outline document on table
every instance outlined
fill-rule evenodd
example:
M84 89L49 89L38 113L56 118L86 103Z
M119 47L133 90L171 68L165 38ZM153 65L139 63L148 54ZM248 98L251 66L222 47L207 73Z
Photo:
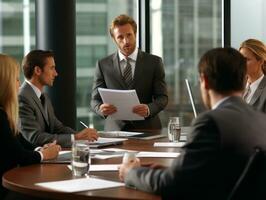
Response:
M92 164L94 165L90 165L89 170L90 172L101 171L118 171L118 166L121 164ZM71 171L72 170L72 166L70 165L68 165L68 167Z
M179 156L180 154L181 153L171 152L155 152L143 151L138 153L137 152L136 157L148 157L163 158L175 158Z
M183 147L185 144L185 142L155 142L154 145L154 147Z
M126 138L110 138L98 137L98 139L96 141L90 142L90 147L93 148L97 148L107 146L114 145L118 145L123 143L123 141L129 140Z
M75 179L60 181L48 182L36 183L35 185L53 190L64 192L69 192L67 193L84 191L90 190L103 189L109 188L124 186L124 183L117 182L111 181L96 178L92 178L88 177L90 178L83 178Z
M111 117L116 120L144 120L144 117L142 117L132 112L133 107L140 104L137 94L135 90L117 90L101 88L98 88L101 97L103 102L106 103L114 105L117 109L117 112L107 117Z

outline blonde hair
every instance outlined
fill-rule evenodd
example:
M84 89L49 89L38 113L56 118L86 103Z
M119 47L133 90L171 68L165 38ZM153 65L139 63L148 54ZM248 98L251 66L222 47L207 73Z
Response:
M17 61L13 58L7 55L1 54L0 55L0 107L2 107L5 112L6 112L11 130L13 131L14 135L18 134L17 128L18 116L18 101L16 84L17 74L19 70L19 65Z
M239 51L240 50L243 48L246 48L252 52L255 56L257 60L263 60L262 70L265 75L266 73L266 47L264 43L256 39L249 39L245 41L240 45Z

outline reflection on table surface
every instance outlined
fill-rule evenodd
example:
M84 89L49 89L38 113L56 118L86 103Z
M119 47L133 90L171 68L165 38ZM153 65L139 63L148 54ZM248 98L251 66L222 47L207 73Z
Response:
M36 183L52 181L56 181L74 179L71 171L66 164L38 164L34 165L12 169L3 175L3 186L11 190L29 195L55 199L73 199L77 200L82 199L134 199L157 200L161 199L160 196L155 195L124 187L120 187L105 189L88 191L73 193L67 193L50 190L35 185ZM128 150L127 149L138 151L172 152L178 152L179 148L167 147L153 147L154 142L164 142L168 140L167 138L161 138L159 139L148 140L130 139L125 141L120 145L116 145L115 148ZM118 171L95 171L88 174L92 177L101 178L106 180L119 181L118 176ZM173 161L173 158L139 158L143 164L153 163L155 162L169 167ZM92 159L91 164L120 164L122 161L122 157L113 157L115 158L103 159Z

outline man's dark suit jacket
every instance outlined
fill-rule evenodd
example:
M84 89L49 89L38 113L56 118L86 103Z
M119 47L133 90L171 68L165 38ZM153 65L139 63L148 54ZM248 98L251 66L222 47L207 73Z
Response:
M29 143L20 135L17 137L14 136L10 128L6 113L0 107L0 174L1 180L3 175L3 174L7 171L19 165L27 165L40 162L41 158L40 154L38 152L34 151L33 152L34 146ZM2 180L1 182L0 191L0 199L3 199L7 192L7 190L3 188L2 184Z
M265 113L266 113L266 76L264 76L258 87L252 97L249 103L252 106L257 110L261 111Z
M133 186L141 190L152 192L162 195L166 199L200 199L225 200L233 186L243 169L249 157L254 150L254 147L259 146L266 149L266 116L262 113L254 111L252 107L248 105L239 97L230 97L215 109L204 113L198 116L194 121L190 139L186 145L182 148L181 154L173 163L170 168L164 169L151 169L142 167L130 170L125 180L126 184Z
M141 51L139 49L137 58L136 63L133 81L133 87L136 91L141 104L147 104L149 108L150 112L150 116L141 121L124 121L114 120L109 117L106 118L105 123L105 130L119 130L142 129L161 129L161 123L159 118L157 114L167 106L168 98L165 80L165 74L164 69L161 58ZM96 67L94 83L92 93L91 106L94 111L99 115L103 117L99 109L100 105L103 103L97 88L119 89L124 90L128 89L122 75L118 58L118 52L117 52L99 61Z
M54 112L53 107L49 98L46 94L44 94L47 107L48 116L46 115L40 100L35 93L31 86L25 81L20 88L19 95L19 106L20 130L23 136L30 142L36 145L41 146L52 141L56 140L58 145L59 144L64 147L71 147L71 135L76 132L72 129L63 125L56 117Z

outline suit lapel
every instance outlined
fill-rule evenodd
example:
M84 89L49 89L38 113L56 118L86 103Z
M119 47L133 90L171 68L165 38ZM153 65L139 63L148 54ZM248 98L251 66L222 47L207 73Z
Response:
M118 52L114 54L112 61L113 62L114 74L111 75L114 76L118 81L121 87L121 88L126 89L127 89L126 83L124 81L124 77L123 79L122 73L120 67L119 61Z
M45 113L44 109L39 98L37 96L34 91L29 84L25 82L25 87L28 94L30 95L37 106L42 114L44 119L45 119L46 124L49 125L48 117ZM46 103L47 105L47 102Z
M266 77L264 76L258 87L252 97L249 104L251 105L255 105L254 104L261 95L266 85Z
M143 68L143 55L141 51L139 50L138 49L138 54L136 62L134 74L133 83L134 88L136 88L137 82L138 84L138 79L142 77L147 75L143 74L142 70Z

